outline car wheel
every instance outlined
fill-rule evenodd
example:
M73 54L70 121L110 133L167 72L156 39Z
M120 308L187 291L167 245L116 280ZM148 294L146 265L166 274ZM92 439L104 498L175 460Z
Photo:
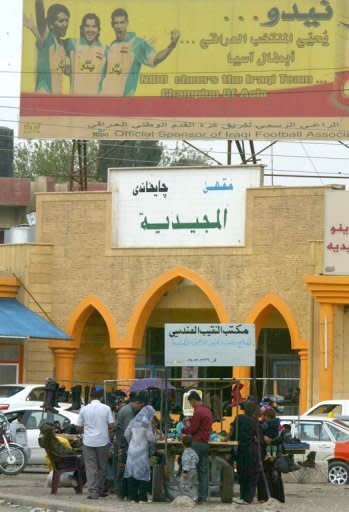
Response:
M336 485L343 485L347 484L349 477L349 470L348 465L344 462L336 461L329 464L328 476L328 480L331 484Z

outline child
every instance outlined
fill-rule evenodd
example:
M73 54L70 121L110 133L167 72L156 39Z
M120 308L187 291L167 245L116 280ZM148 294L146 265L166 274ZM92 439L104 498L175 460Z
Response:
M285 424L282 426L282 430L280 436L283 442L284 443L288 443L292 442L291 425L289 424Z
M189 418L185 416L183 415L185 414L181 414L179 418L179 420L176 426L176 435L178 439L181 439L182 437L182 430L189 425Z
M270 408L266 409L263 416L264 416L264 420L262 423L262 428L264 436L266 436L271 439L274 439L278 437L280 433L280 419L276 417L276 413L274 409L273 408Z
M274 409L270 407L266 409L263 413L261 427L263 432L263 436L273 440L280 436L280 419L276 417L276 413ZM266 448L266 452L267 456L273 455L273 449L269 444Z
M180 480L180 487L182 494L186 495L190 497L196 501L198 497L198 487L197 466L199 458L196 452L191 448L192 444L192 438L189 434L182 437L182 442L184 449L181 459L182 469Z

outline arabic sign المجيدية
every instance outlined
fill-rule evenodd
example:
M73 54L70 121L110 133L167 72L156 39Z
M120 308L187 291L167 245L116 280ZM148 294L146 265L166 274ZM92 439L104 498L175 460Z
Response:
M176 366L180 367L185 366L216 366L220 367L235 366L255 366L255 324L185 324L177 323L175 324L165 324L165 366Z
M53 0L23 0L24 12L23 47L20 122L20 137L28 138L124 139L349 139L349 2L336 0L299 0L293 3L286 0L278 0L277 4L252 0L233 2L229 0L168 0L161 2L138 0L124 0L121 8L112 0L100 0L92 3L88 0L63 0L59 5ZM61 27L54 21L58 15L64 18Z
M112 193L112 242L114 247L182 247L241 246L245 244L246 189L261 186L261 167L257 166L201 168L168 168L164 169L150 168L129 169L121 168L109 170L109 189Z
M337 190L325 191L324 226L324 274L333 275L349 275L349 191Z

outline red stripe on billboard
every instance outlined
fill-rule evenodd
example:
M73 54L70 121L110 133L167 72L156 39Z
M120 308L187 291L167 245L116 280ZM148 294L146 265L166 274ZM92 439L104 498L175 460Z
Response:
M236 117L245 118L272 117L276 118L285 117L341 117L349 115L349 103L346 111L339 106L334 89L334 84L327 83L319 86L288 89L270 92L265 97L249 97L241 96L210 98L143 97L86 97L22 94L21 99L21 116L42 117L63 116L135 117L174 117L199 118L216 117L225 118Z

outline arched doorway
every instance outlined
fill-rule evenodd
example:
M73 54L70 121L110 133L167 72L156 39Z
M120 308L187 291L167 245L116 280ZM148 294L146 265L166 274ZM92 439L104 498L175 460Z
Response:
M115 349L118 345L118 334L113 317L109 309L96 296L92 295L85 298L77 307L70 317L65 331L72 336L72 340L67 342L50 342L49 347L53 350L54 357L55 379L62 384L70 388L73 383L81 383L86 382L94 384L109 378L115 380L117 373L117 358Z
M292 312L285 302L276 295L271 294L264 297L253 309L246 318L246 323L254 323L256 328L257 359L260 358L259 367L268 365L268 358L272 367L272 378L277 378L278 372L288 372L286 361L290 362L289 366L294 365L294 373L297 373L297 357L299 360L299 411L304 412L307 407L308 385L308 342L300 337L298 326L295 318ZM242 379L251 377L251 372L250 368L239 367L234 369L234 376ZM263 370L259 369L259 375L263 374ZM273 362L278 363L273 368Z
M298 414L299 410L299 394L300 362L297 350L292 350L290 334L286 323L279 311L274 308L270 308L268 315L265 319L259 335L256 353L256 366L257 392L259 399L276 397L283 414Z
M117 359L116 352L110 348L109 334L107 326L101 314L95 309L87 320L82 331L80 341L80 347L76 354L74 364L73 381L81 383L101 383L105 380L110 379L114 379L116 375Z
M198 275L186 268L178 267L164 274L149 287L135 311L129 329L129 335L137 349L136 363L136 377L162 377L164 369L164 323L227 323L228 319L225 309L218 295L212 287ZM173 378L188 378L189 374L199 382L201 378L226 377L231 378L232 372L231 367L216 368L212 367L202 368L169 368L169 376ZM227 399L230 400L230 388L227 383Z

